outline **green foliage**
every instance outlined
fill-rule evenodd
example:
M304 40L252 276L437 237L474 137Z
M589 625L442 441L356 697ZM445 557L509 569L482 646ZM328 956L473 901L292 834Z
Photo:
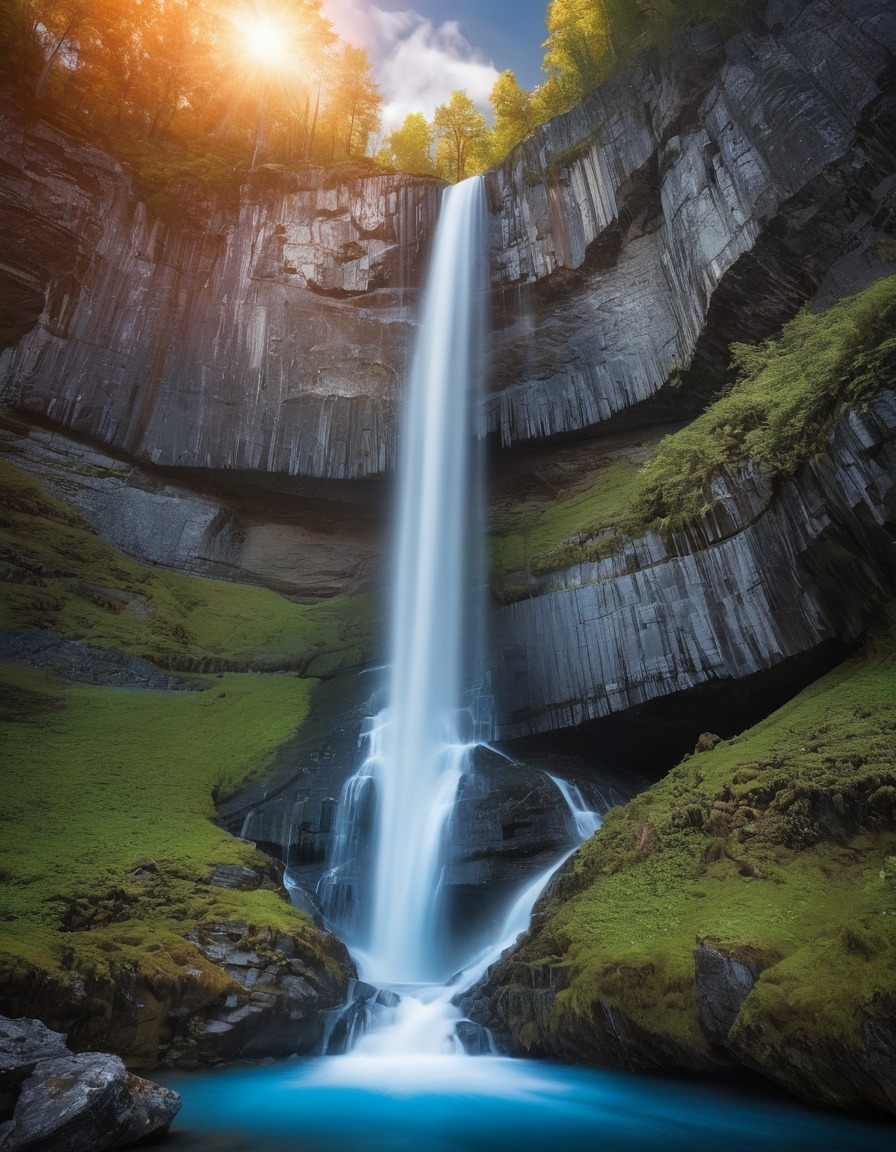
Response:
M652 461L644 468L643 489L635 508L643 522L681 523L699 516L705 504L707 486L719 468L736 469L752 459L769 479L791 475L820 449L836 418L849 407L859 404L892 383L896 357L896 276L875 283L856 296L841 301L821 315L805 309L782 329L781 336L756 346L734 345L732 361L738 375L732 387L692 424L661 443Z
M10 0L0 12L0 85L67 131L110 150L136 169L139 188L149 194L151 207L173 217L185 177L198 182L202 191L223 189L231 197L238 181L234 170L262 161L296 165L362 156L378 123L381 100L365 50L340 43L318 0L295 0L289 3L224 7L209 0ZM271 29L266 47L252 51L259 24Z
M654 45L664 47L688 25L711 19L734 18L756 6L751 0L550 0L547 15L548 38L542 67L548 78L532 95L532 105L538 123L570 108L618 68L628 63L637 52Z
M386 139L380 158L384 163L400 171L421 176L434 175L435 167L432 152L435 136L435 130L421 113L409 113L400 128L392 130Z
M657 785L609 815L604 826L574 857L547 909L547 919L524 946L513 970L523 979L526 965L557 964L566 968L569 988L557 997L552 1026L562 1031L575 1017L595 1014L599 1001L617 1005L649 1029L702 1045L694 1001L694 942L710 941L728 951L750 953L766 971L746 1006L746 1014L772 1013L779 1029L853 1036L876 995L891 993L896 944L896 884L890 862L896 845L896 760L896 636L892 622L874 637L868 652L825 677L759 725L709 751L688 757Z
M451 182L456 182L485 169L490 161L489 147L490 135L485 118L464 91L452 91L448 103L437 106L434 116L434 125L438 134L437 171Z
M638 526L632 515L633 500L639 489L639 471L636 464L625 458L602 463L578 476L572 490L561 499L552 488L524 499L517 496L493 509L490 524L489 544L492 585L498 599L507 602L523 595L531 578L586 559L597 559L618 544L618 533L632 533Z
M0 721L5 767L5 819L0 828L0 967L17 957L51 971L58 969L64 947L69 950L68 966L87 972L97 963L97 930L105 930L105 962L148 959L163 941L169 944L198 922L240 919L292 931L306 923L272 888L240 893L207 885L214 867L227 863L265 870L266 863L247 842L237 840L214 825L213 795L225 795L247 776L262 771L276 747L286 741L306 717L314 682L290 676L227 675L200 679L203 692L161 692L80 686L63 688L39 671L0 665L2 695L19 700L18 708ZM136 870L149 859L157 865L150 887Z
M865 402L893 382L896 366L896 277L889 277L818 315L805 310L783 327L778 337L755 346L733 345L734 384L691 424L659 440L647 440L639 449L649 457L641 468L626 460L577 471L575 479L535 496L519 497L493 510L490 528L491 569L494 594L504 603L528 596L532 579L582 561L599 559L619 545L618 535L634 537L651 528L670 531L698 520L712 504L709 486L720 469L735 470L753 460L769 480L790 476L822 449L833 425L845 410ZM672 383L679 369L674 364L669 375Z
M508 153L530 133L535 124L530 93L520 85L512 71L506 70L499 74L490 95L490 101L494 114L494 121L492 131L492 151L495 158L499 160Z
M98 647L118 647L166 668L284 668L325 673L368 661L374 641L373 605L370 596L340 597L315 605L297 605L269 590L216 580L198 579L144 566L104 543L86 526L76 508L47 494L36 479L5 461L0 461L0 480L4 494L0 528L0 627L20 629L51 629Z

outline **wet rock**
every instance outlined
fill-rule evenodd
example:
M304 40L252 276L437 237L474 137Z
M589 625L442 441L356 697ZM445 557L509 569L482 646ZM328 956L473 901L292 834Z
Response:
M735 956L704 943L694 951L697 1010L701 1025L713 1043L725 1046L729 1033L744 1001L754 986L763 965L759 957Z
M255 870L247 867L236 865L218 865L208 881L211 886L243 891L254 890L260 887L265 878Z
M222 968L240 989L193 1022L190 1044L178 1046L176 1058L169 1053L168 1060L182 1067L184 1058L206 1063L213 1059L232 1059L237 1057L282 1056L314 1050L323 1036L324 1014L344 1003L348 979L354 973L347 951L334 937L322 937L332 953L313 964L296 958L297 954L308 955L307 944L289 936L253 933L247 923L235 922L196 928L189 937L206 958Z
M494 1053L494 1046L487 1029L468 1020L463 1020L458 1022L455 1028L456 1035L464 1052L469 1056L488 1055Z
M151 1136L159 1137L165 1134L181 1105L179 1096L172 1091L128 1073L120 1059L114 1056L90 1053L69 1054L39 1062L23 1087L11 1122L3 1126L0 1147L5 1152L109 1152L129 1147Z

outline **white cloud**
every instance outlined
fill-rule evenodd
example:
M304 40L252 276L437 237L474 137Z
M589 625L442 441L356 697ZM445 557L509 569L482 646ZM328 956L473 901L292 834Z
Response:
M431 119L436 106L446 100L452 90L461 89L484 111L489 111L488 98L498 73L493 64L463 36L456 20L437 24L412 10L390 12L362 0L325 0L324 10L342 39L368 49L384 98L382 114L384 132L399 125L409 112L420 111Z

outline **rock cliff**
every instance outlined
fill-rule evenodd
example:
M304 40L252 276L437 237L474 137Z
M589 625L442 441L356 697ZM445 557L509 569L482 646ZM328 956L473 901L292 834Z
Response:
M328 186L322 169L298 175L263 171L249 175L239 214L210 206L203 228L168 227L148 216L117 161L5 106L0 124L0 222L10 242L3 273L6 339L31 331L3 356L0 388L7 401L146 462L164 465L352 478L393 469L395 452L395 401L401 390L420 274L438 207L439 183L410 177L377 177Z
M499 331L493 396L486 407L485 426L505 443L592 427L658 393L674 368L692 364L695 376L719 375L728 343L764 337L809 296L857 291L882 258L874 243L881 227L892 227L895 17L887 0L825 0L807 5L793 0L773 0L755 28L723 42L715 25L699 26L659 61L648 54L607 82L575 109L540 128L488 177L492 208L495 279L504 300L506 329ZM515 304L524 286L530 286L528 310Z
M719 475L708 498L713 509L696 528L664 538L654 533L629 542L602 561L581 564L541 579L534 597L497 610L493 616L493 683L498 705L500 738L507 739L573 726L711 681L743 679L833 639L848 641L859 638L872 612L888 597L894 578L891 528L896 512L896 395L886 392L863 413L853 412L836 427L826 452L775 493L752 467L737 476Z
M488 177L498 354L483 426L507 443L593 427L658 393L673 369L692 363L695 376L718 376L726 344L767 334L809 296L859 288L887 256L876 242L892 222L894 18L887 0L774 0L754 28L724 42L711 24L695 29L661 60L643 56L573 110L540 128ZM441 191L436 181L393 175L336 183L320 171L248 173L238 213L207 205L205 227L168 227L148 217L119 164L6 106L0 124L0 220L5 234L3 334L11 346L0 361L0 398L145 461L166 466L354 479L393 469L397 402L402 392L416 298Z

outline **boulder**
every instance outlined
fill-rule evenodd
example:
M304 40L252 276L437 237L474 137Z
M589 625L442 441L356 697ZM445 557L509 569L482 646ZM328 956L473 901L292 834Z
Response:
M11 1122L4 1126L0 1147L1 1152L109 1152L129 1147L150 1136L161 1136L167 1131L181 1104L177 1093L128 1073L119 1057L92 1053L70 1054L40 1061L24 1085Z

